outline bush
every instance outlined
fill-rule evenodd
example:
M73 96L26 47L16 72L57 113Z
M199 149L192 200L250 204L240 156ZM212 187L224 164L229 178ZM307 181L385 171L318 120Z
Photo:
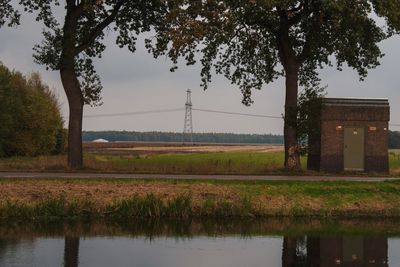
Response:
M0 132L0 156L32 156L53 154L63 152L65 145L65 131L63 128L63 121L60 112L59 105L55 96L46 84L42 80L38 73L34 73L28 76L23 76L20 72L12 71L0 63L0 104L0 119L1 123Z

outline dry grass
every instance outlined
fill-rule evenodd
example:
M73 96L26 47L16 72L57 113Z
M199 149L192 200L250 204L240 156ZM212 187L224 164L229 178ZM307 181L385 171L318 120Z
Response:
M341 216L350 217L365 216L374 217L389 216L400 217L400 183L396 182L365 183L351 182L296 182L234 181L153 180L77 179L70 180L54 179L7 179L0 181L0 202L3 209L3 217L10 212L15 216L14 211L19 209L24 211L24 216L28 216L30 207L36 212L43 212L47 215L55 213L55 215L64 214L63 210L74 208L74 212L78 215L84 210L100 216L111 213L122 218L140 216L146 210L158 216L202 216L242 216L246 217L261 216ZM184 215L180 214L184 209Z

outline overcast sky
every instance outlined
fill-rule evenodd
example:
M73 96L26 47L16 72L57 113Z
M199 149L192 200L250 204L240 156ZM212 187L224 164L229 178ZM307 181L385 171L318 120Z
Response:
M169 72L172 63L165 58L155 59L145 51L143 43L139 41L135 55L114 45L114 37L111 33L107 39L108 46L101 60L96 61L96 68L101 77L104 88L102 95L104 104L99 107L85 107L85 115L143 111L184 107L187 88L192 89L193 108L209 109L278 116L283 113L284 101L284 83L282 79L264 86L262 90L253 92L254 105L247 107L241 104L241 94L239 89L221 76L215 76L208 90L204 92L200 85L199 66L182 67L173 73ZM391 123L400 123L400 107L399 103L400 71L399 65L400 55L400 37L394 37L379 44L386 55L381 61L381 66L371 71L364 82L360 82L357 74L354 70L346 68L341 72L333 68L326 68L321 71L322 85L328 85L327 92L329 97L358 97L389 98L391 106ZM44 67L33 63L32 47L42 40L41 24L28 17L24 17L20 26L16 30L4 27L0 29L0 61L8 67L26 73L38 70L44 79L56 92L60 101L64 118L68 116L68 105L60 80L58 72L46 71ZM84 130L118 130L141 131L170 131L179 132L183 130L184 111L170 113L84 119ZM282 134L283 130L282 120L207 113L193 111L193 127L195 132L269 133Z

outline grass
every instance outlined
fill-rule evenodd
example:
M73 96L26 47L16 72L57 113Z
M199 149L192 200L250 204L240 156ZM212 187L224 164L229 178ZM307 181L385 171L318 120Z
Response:
M282 164L284 157L282 152L259 153L241 152L223 152L218 153L169 154L153 155L123 155L119 156L99 154L84 154L84 170L108 172L126 172L149 173L164 173L169 174L186 173L209 174L261 174L282 171ZM42 156L33 158L27 157L17 157L0 159L0 170L67 170L66 161L66 156ZM302 165L305 166L307 160L302 157Z
M289 181L276 182L272 181L232 181L210 180L158 180L82 179L65 180L61 179L6 179L0 181L0 221L15 220L53 220L69 218L105 218L123 221L138 218L167 218L180 219L209 217L214 218L239 217L243 218L266 217L297 217L306 216L327 218L338 217L396 217L400 218L400 182L395 181L362 183L358 182L311 182Z
M69 202L62 198L51 198L38 201L33 204L8 201L1 203L0 208L0 221L21 220L57 221L67 219L73 219L104 218L122 221L136 218L153 218L186 219L194 217L211 217L215 218L238 217L247 217L252 213L252 204L246 200L242 200L237 203L221 200L217 201L211 200L204 200L199 207L193 205L192 201L189 195L180 195L165 202L161 197L150 193L143 197L135 196L109 203L101 208L96 208L97 204L92 201L88 200L81 202Z
M284 171L282 165L284 158L283 152L270 152L266 153L254 152L219 152L217 153L166 154L144 155L124 155L88 154L84 154L84 170L96 172L119 172L142 173L186 174L291 174ZM46 171L67 171L66 156L40 156L38 157L22 157L0 158L0 170L7 171L23 170ZM392 175L400 175L400 150L389 150L389 164ZM306 157L301 157L301 163L304 169L306 165ZM304 171L303 174L313 175L315 173Z

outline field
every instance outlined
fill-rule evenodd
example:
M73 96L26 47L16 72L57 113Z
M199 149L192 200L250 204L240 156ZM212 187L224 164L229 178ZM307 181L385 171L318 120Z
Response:
M115 172L158 173L174 174L183 173L212 174L254 174L273 173L281 171L283 160L283 147L280 145L213 145L207 144L193 145L146 143L86 143L84 146L84 169L88 171ZM67 170L66 160L66 156L41 156L32 158L28 157L16 157L0 160L0 170L37 170L60 171Z
M174 143L167 144L157 143L84 143L84 170L96 172L119 172L142 173L189 174L286 174L282 168L284 156L283 151L283 146L279 145L215 145L207 144L185 145ZM60 156L18 157L0 159L0 170L4 171L21 170L48 171L68 171L65 154ZM391 174L396 175L400 174L400 150L390 150L389 159ZM304 156L301 161L304 169L306 164L306 159ZM314 174L304 170L303 174Z

